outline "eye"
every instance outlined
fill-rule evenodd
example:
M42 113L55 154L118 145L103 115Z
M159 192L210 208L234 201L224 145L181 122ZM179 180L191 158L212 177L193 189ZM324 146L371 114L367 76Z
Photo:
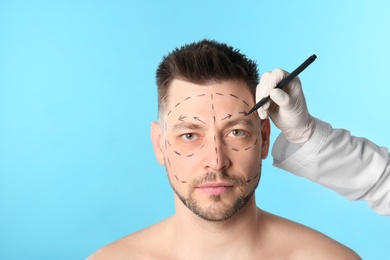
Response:
M180 137L182 138L189 141L196 140L197 138L197 136L193 133L187 133L185 134L184 134Z
M246 132L243 130L239 129L236 129L232 130L229 134L230 136L237 137L241 137L246 136Z

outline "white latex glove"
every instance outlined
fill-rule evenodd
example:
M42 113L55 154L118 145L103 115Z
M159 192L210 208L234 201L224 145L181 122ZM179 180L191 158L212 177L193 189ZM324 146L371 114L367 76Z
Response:
M269 116L273 122L284 134L289 141L293 143L304 144L311 136L315 129L316 123L313 117L309 114L304 95L302 90L301 83L298 77L296 77L282 89L275 89L275 86L283 79L289 75L289 73L280 69L276 69L271 72L264 73L261 78L256 90L256 103L265 97L270 96L271 100L258 109L258 113L261 119L265 119Z

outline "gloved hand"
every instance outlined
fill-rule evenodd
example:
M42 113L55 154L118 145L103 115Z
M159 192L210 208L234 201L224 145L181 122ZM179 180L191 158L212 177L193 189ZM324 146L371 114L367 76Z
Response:
M293 143L304 144L311 136L315 129L316 123L313 117L309 114L299 78L295 77L291 82L282 89L275 89L275 86L283 79L289 75L289 73L280 69L276 69L271 72L267 72L263 74L257 87L256 94L256 102L260 101L263 98L269 96L271 100L258 109L258 113L261 119L265 119L268 115L273 122L285 135L288 140Z

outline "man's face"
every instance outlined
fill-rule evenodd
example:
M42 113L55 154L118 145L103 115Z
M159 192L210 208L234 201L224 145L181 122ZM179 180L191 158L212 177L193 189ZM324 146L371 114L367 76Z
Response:
M152 138L157 159L160 163L165 165L170 183L176 194L187 207L196 214L206 220L215 221L225 220L231 217L241 209L250 199L259 181L261 172L261 160L267 156L269 141L269 121L261 122L256 113L246 116L247 112L254 106L254 98L244 82L238 81L228 81L206 85L200 85L178 80L173 80L169 94L169 102L160 122L152 124Z

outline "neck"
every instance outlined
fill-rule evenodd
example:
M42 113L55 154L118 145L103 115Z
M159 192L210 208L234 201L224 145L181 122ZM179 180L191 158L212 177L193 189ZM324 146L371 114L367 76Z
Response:
M259 225L260 211L257 207L255 201L255 195L253 195L247 205L231 218L224 221L207 221L197 216L188 209L175 195L176 213L173 217L173 230L176 230L175 237L177 248L181 248L187 252L201 252L208 249L212 249L215 254L231 254L232 251L237 250L242 251L242 249L250 247L259 235L258 229Z

